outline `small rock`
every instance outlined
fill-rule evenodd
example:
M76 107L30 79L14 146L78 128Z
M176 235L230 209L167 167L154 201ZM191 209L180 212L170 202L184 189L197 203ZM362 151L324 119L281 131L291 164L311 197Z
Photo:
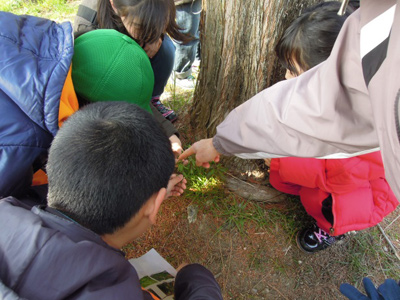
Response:
M196 222L197 218L198 208L196 205L190 205L187 207L188 219L189 224L192 223Z

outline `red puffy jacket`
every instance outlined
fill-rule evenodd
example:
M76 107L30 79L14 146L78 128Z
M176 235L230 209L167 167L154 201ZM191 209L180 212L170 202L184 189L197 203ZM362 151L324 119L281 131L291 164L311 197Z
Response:
M283 192L300 196L301 201L307 212L317 221L317 225L325 231L332 235L339 235L354 230L361 230L377 224L397 207L398 202L385 178L383 164L380 151L345 159L322 159L289 157L276 159L272 159L270 167L270 183L277 189ZM333 225L325 218L322 212L322 203L330 194L332 198L332 211L334 219Z

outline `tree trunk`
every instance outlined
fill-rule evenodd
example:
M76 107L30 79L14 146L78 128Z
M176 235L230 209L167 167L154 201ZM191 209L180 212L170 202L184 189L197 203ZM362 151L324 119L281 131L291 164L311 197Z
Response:
M203 11L201 23L201 66L190 115L191 125L195 130L196 138L212 137L215 133L217 125L222 122L230 111L262 90L284 78L284 70L279 65L274 48L282 33L304 8L321 1L315 0L203 0Z
M196 140L215 135L217 125L222 122L230 111L262 90L283 79L285 71L280 65L274 49L276 44L284 31L303 9L321 1L315 0L203 0L203 11L201 19L201 66L190 114L191 125ZM224 163L236 176L242 179L251 178L266 183L267 171L260 160L244 160L232 158L225 158Z

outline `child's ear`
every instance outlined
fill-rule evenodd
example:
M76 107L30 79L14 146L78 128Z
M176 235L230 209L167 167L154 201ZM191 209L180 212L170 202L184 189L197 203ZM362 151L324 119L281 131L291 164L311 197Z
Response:
M156 223L157 214L162 203L166 196L166 192L167 192L166 188L161 188L154 196L151 207L149 209L147 215L152 225Z

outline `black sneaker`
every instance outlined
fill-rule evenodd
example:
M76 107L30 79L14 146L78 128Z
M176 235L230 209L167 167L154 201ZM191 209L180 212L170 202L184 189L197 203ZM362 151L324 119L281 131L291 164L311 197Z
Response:
M152 106L153 105L165 118L171 122L175 122L177 120L177 116L173 110L167 107L162 104L159 97L155 97L151 99Z
M312 253L320 251L325 249L333 244L338 241L343 239L345 237L344 235L336 236L331 236L315 224L312 227L303 229L297 233L296 241L299 248L303 251L307 253Z

